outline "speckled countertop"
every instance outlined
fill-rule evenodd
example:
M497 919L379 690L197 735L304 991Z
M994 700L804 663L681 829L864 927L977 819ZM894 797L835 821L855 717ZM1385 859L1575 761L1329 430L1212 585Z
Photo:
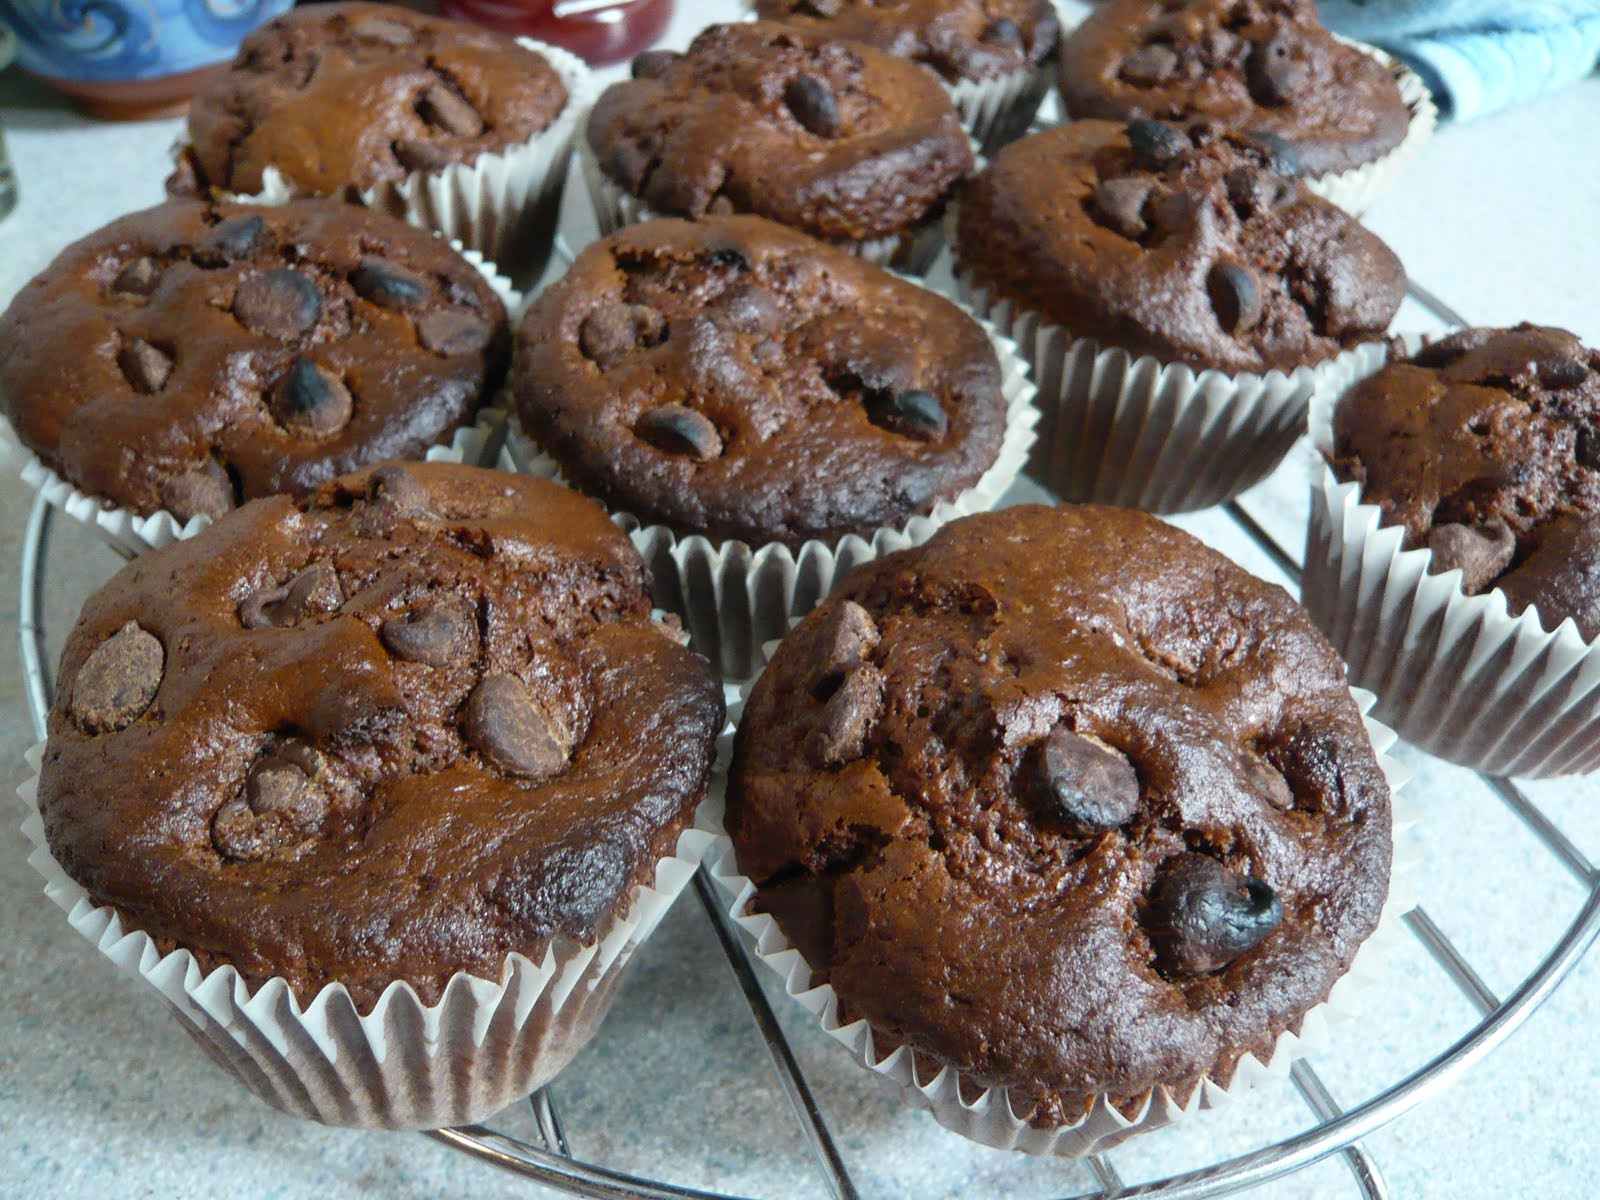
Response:
M512 1197L547 1194L418 1136L352 1133L300 1124L264 1108L205 1062L154 997L113 974L42 896L13 820L0 820L0 1194L18 1198L191 1196L309 1198ZM810 1197L825 1194L707 922L688 894L646 949L608 1024L553 1089L578 1156L617 1168L747 1196ZM1477 323L1540 319L1600 343L1600 175L1594 155L1600 80L1595 79L1530 107L1441 134L1369 216L1418 280ZM1600 1172L1593 1107L1600 1094L1600 956L1591 955L1535 1017L1453 1090L1365 1139L1396 1197L1592 1197ZM1423 904L1499 995L1510 993L1574 916L1585 893L1476 777L1402 749L1416 777L1408 790L1422 812L1425 861L1414 877ZM24 189L21 210L0 225L0 305L66 243L119 214L158 199L174 122L97 126L13 74L0 78L0 112ZM1082 1164L1031 1160L973 1147L879 1093L791 1004L776 1006L864 1197L1056 1197L1095 1187ZM1407 938L1361 1022L1340 1026L1313 1063L1339 1103L1350 1107L1429 1059L1471 1028L1476 1014L1415 941ZM1239 1153L1309 1126L1311 1110L1286 1084L1128 1145L1109 1157L1125 1181L1149 1180ZM0 762L17 762L32 737L15 656L18 552L30 498L15 479L0 483ZM61 521L51 556L46 622L55 647L85 594L116 569L118 559L98 541ZM1529 792L1590 859L1600 858L1600 781L1530 785ZM1305 512L1304 464L1297 458L1248 498L1248 508L1291 546L1299 545ZM1334 1197L1358 1194L1337 1157L1256 1192L1269 1197ZM1181 522L1267 576L1282 577L1225 516L1207 512ZM671 45L736 5L731 0L682 3ZM529 1115L513 1110L495 1125L533 1138ZM1424 314L1406 311L1401 328L1428 327Z

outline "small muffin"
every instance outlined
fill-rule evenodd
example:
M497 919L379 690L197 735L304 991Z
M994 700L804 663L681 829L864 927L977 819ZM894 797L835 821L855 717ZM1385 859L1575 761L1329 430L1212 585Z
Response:
M1600 355L1566 331L1524 324L1512 329L1472 329L1426 345L1410 357L1398 346L1387 367L1361 383L1342 400L1334 413L1331 465L1339 479L1359 483L1363 503L1380 505L1385 523L1404 527L1406 548L1432 550L1431 572L1462 570L1461 587L1471 595L1499 588L1514 614L1534 605L1546 630L1572 619L1585 639L1600 639Z
M958 213L956 248L959 270L995 302L1008 301L1082 337L1168 362L1235 373L1285 370L1318 362L1383 333L1405 295L1405 272L1392 250L1349 215L1277 172L1276 145L1205 125L1187 132L1168 123L1140 119L1124 124L1082 120L1036 133L1004 149L967 190Z
M795 547L900 524L973 485L997 460L1008 415L1001 368L983 327L950 301L850 255L758 217L725 217L696 222L663 219L628 227L584 250L565 277L531 305L518 332L514 392L523 427L574 485L648 524L665 524L680 534Z
M1157 1088L1183 1098L1204 1078L1226 1084L1243 1054L1270 1060L1279 1037L1325 999L1377 924L1387 896L1392 852L1389 790L1336 655L1296 603L1187 535L1139 512L1108 508L1019 506L950 523L925 545L861 567L782 642L751 694L736 735L726 814L740 872L756 885L751 909L769 914L840 1003L839 1024L865 1018L880 1056L900 1045L959 1073L966 1102L982 1087L1007 1089L996 1102L1040 1130L1072 1125L1102 1101L1132 1112ZM934 1115L962 1127L955 1103Z
M164 509L180 519L218 515L243 501L281 492L300 494L338 474L387 458L418 457L471 421L504 376L509 346L506 312L483 273L432 234L379 214L325 200L264 207L176 200L120 219L69 247L20 292L0 320L0 405L24 444L69 483L107 504L145 515Z
M1320 24L1313 0L1114 0L1099 6L1062 44L1059 80L1064 105L1073 118L1153 118L1178 122L1199 121L1273 135L1292 147L1307 175L1321 176L1374 162L1401 145L1412 117L1391 69L1361 49L1341 43Z
M1041 69L1056 57L1061 25L1051 0L907 0L887 4L864 0L755 0L754 9L758 17L870 45L932 68L950 88L969 130L990 148L1024 132L1048 86L1049 73Z
M264 189L266 168L275 168L294 195L333 195L363 190L523 144L552 125L568 104L568 89L547 59L504 35L385 4L335 3L299 8L273 20L243 40L231 68L195 97L188 116L188 142L171 186L174 190L254 195Z
M768 22L713 25L696 38L685 54L653 53L635 61L636 79L611 86L599 99L587 123L587 141L602 178L658 215L696 217L708 214L747 213L765 216L828 241L856 247L889 239L902 250L917 235L933 231L953 186L973 168L972 148L950 99L930 72L878 49Z

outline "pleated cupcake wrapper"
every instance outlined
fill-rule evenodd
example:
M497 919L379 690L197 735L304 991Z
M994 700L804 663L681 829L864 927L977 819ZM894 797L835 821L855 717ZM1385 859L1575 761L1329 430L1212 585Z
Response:
M1027 473L1066 501L1104 503L1162 513L1192 511L1225 502L1272 473L1302 433L1313 394L1338 394L1382 365L1386 348L1381 342L1357 346L1319 364L1261 374L1195 370L1079 337L1008 300L998 301L957 263L957 282L962 299L1013 339L1031 364L1039 391L1040 429Z
M547 1082L584 1046L603 1018L635 952L686 886L721 830L721 798L707 798L669 856L657 862L652 884L636 887L626 908L591 946L562 941L536 962L519 954L509 955L498 983L461 972L450 979L438 1003L429 1006L403 981L385 989L371 1013L362 1017L342 984L327 985L303 1009L283 978L272 978L253 992L230 965L204 971L187 949L164 953L149 935L126 928L115 909L98 905L50 856L36 804L42 743L26 753L31 776L18 790L29 812L22 829L34 847L28 862L44 877L47 896L68 915L69 923L120 969L143 979L161 995L179 1021L213 1061L265 1102L292 1115L334 1125L401 1130L478 1122Z
M556 222L568 162L580 123L594 99L592 76L583 60L563 49L523 37L518 44L545 59L560 78L568 93L567 103L551 124L523 143L499 151L482 153L470 162L452 163L435 172L414 172L400 181L386 181L360 192L364 205L460 241L523 280L541 265ZM255 195L231 194L225 198L240 203L281 204L300 196L275 166L263 170L263 186Z
M124 507L108 507L104 501L80 490L26 449L8 422L0 419L0 472L17 475L53 506L91 528L127 558L195 536L212 522L202 514L183 520L163 509L144 516ZM503 392L477 414L473 422L454 431L450 442L428 448L424 456L427 461L457 462L475 465L494 465L505 433L505 414L496 407L504 403ZM484 276L504 305L513 330L522 306L522 296L483 254L452 241L452 246Z
M1389 890L1379 922L1323 1002L1305 1012L1297 1028L1281 1033L1265 1061L1247 1052L1228 1074L1204 1078L1185 1094L1161 1085L1145 1095L1130 1118L1105 1095L1098 1095L1080 1120L1059 1128L1036 1128L1014 1110L1008 1088L986 1084L903 1044L882 1054L867 1021L841 1018L837 993L829 984L813 984L813 970L771 915L747 911L756 885L739 871L732 843L724 832L706 855L706 869L731 919L742 931L755 957L782 981L785 992L816 1018L823 1029L884 1085L911 1106L929 1111L941 1125L974 1141L998 1149L1077 1159L1108 1150L1136 1134L1169 1125L1203 1110L1219 1107L1262 1083L1287 1077L1294 1061L1327 1045L1330 1023L1358 1018L1369 995L1386 979L1385 961L1405 940L1401 917L1417 903L1409 876L1423 856L1412 832L1419 819L1416 809L1398 793L1409 777L1408 769L1386 753L1398 737L1367 714L1375 697L1354 687L1352 692L1391 790L1394 851ZM729 717L735 724L755 680L743 684L738 708Z
M875 264L914 275L926 274L945 245L945 221L940 211L927 217L917 225L903 233L856 242L833 242L829 243ZM621 188L605 175L586 139L580 135L576 154L589 195L600 236L607 236L626 226L656 219L662 215L652 210L639 199Z
M755 549L740 540L714 541L702 535L681 536L665 525L647 524L631 513L612 511L612 520L627 533L654 574L656 603L681 615L694 647L729 679L744 679L759 667L761 644L784 634L793 618L802 616L826 597L838 579L860 564L924 542L949 520L994 508L1019 475L1033 442L1038 416L1027 368L1013 343L978 317L999 358L1008 413L998 457L976 484L899 525L878 529L869 539L852 534L832 543L811 539L795 550L776 542ZM558 464L533 442L513 415L507 432L505 467L565 483Z
M1600 771L1600 639L1587 642L1569 617L1547 633L1533 605L1514 617L1499 587L1471 596L1461 589L1460 569L1430 575L1432 550L1403 548L1404 528L1384 524L1381 506L1362 502L1360 484L1340 481L1322 457L1332 450L1332 399L1318 401L1311 413L1312 445L1317 452L1302 589L1302 602L1350 667L1352 680L1378 693L1377 713L1407 740L1448 761L1493 774L1544 777Z
M1378 159L1343 172L1305 180L1310 190L1356 216L1362 216L1375 200L1412 162L1431 138L1438 124L1438 110L1430 91L1419 75L1382 50L1362 42L1340 38L1342 42L1370 55L1392 71L1404 102L1411 114L1407 133L1399 145Z

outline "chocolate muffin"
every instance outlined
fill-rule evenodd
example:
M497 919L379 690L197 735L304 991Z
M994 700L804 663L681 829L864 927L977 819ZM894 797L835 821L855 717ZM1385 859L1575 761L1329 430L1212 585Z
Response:
M1304 171L1313 176L1345 171L1381 158L1404 141L1412 117L1390 68L1358 48L1340 42L1320 24L1313 0L1113 0L1098 7L1063 41L1058 80L1064 105L1073 118L1153 118L1177 122L1200 121L1274 136L1293 148Z
M64 649L37 798L51 854L72 878L164 949L187 948L207 970L228 963L253 987L280 976L304 1006L327 984L342 983L363 1013L392 981L404 980L430 1005L459 971L498 982L508 954L540 959L555 938L593 942L672 848L707 789L724 704L708 666L651 617L647 570L599 507L565 488L508 474L445 464L387 464L329 483L298 503L284 495L250 503L197 536L134 560L88 601Z
M503 378L510 343L504 306L482 273L434 235L379 214L326 200L262 207L175 200L120 219L72 245L19 293L0 320L0 405L24 444L47 465L85 493L142 515L165 509L180 518L218 515L245 500L281 492L299 494L338 474L387 458L418 457L470 421Z
M656 51L635 61L635 77L603 92L588 121L587 141L604 177L660 215L691 217L732 213L759 214L827 240L855 244L909 234L937 219L952 189L973 167L971 146L949 97L930 72L878 49L768 22L713 25L697 36L684 55Z
M1225 1079L1245 1052L1267 1059L1280 1035L1322 1000L1376 926L1388 889L1392 836L1388 789L1335 654L1296 603L1185 534L1131 509L1022 506L952 522L925 545L865 565L785 639L751 695L736 736L726 815L740 870L757 884L752 906L771 915L841 1002L841 1022L864 1017L884 1048L907 1045L984 1086L1007 1088L1014 1112L1041 1129L1075 1123L1100 1095L1126 1108L1160 1085L1183 1097L1201 1078Z
M560 76L545 58L505 35L386 4L339 3L297 8L273 20L243 39L231 68L194 97L188 116L188 140L169 188L180 193L217 191L251 196L262 191L267 167L275 168L295 195L331 195L362 190L522 144L554 123L570 98Z
M1406 548L1430 548L1434 573L1460 568L1462 588L1471 595L1500 588L1514 614L1534 605L1547 630L1571 617L1586 640L1600 637L1600 355L1563 330L1523 324L1511 329L1471 329L1425 345L1413 356L1396 345L1388 366L1353 388L1334 413L1333 470L1341 480L1360 483L1362 502L1381 506L1385 523L1404 527Z
M665 219L630 226L584 250L565 277L531 305L518 332L514 392L523 426L575 486L648 523L754 545L829 540L900 524L977 482L998 457L1008 411L995 349L979 324L943 297L839 250L757 217L727 217L695 222Z
M1060 39L1060 21L1050 0L907 0L886 4L853 0L756 0L754 7L758 17L838 38L870 44L886 52L927 65L948 83L999 78L1038 67L1054 55Z
M1233 374L1312 365L1382 334L1405 295L1404 267L1384 243L1343 211L1279 172L1281 147L1271 139L1254 139L1209 126L1183 128L1139 118L1125 125L1081 120L1034 134L1005 148L967 188L957 217L957 267L994 302L1008 301L1109 348Z

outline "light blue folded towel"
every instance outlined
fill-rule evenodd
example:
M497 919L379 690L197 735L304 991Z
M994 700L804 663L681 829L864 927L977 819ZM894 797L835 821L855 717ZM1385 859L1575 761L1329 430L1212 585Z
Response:
M1517 104L1580 79L1593 71L1600 58L1600 0L1323 0L1318 7L1323 21L1336 32L1376 44L1402 58L1424 76L1446 115L1462 121Z

